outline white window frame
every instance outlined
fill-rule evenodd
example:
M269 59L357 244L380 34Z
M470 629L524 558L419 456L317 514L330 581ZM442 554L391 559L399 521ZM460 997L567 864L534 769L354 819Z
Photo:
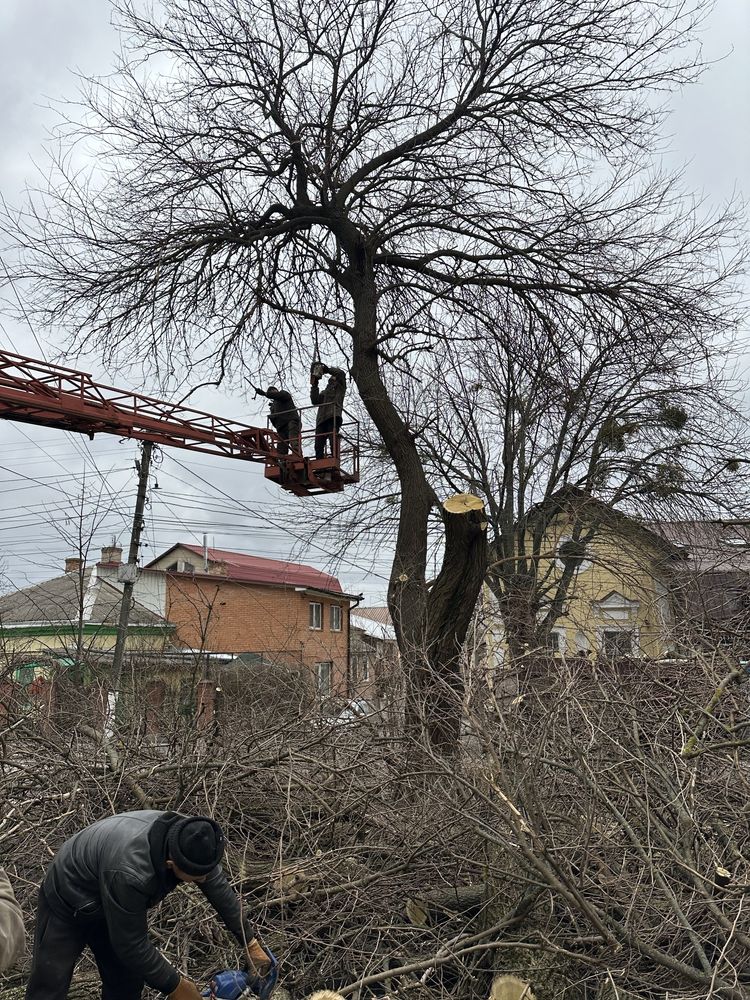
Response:
M323 624L323 603L310 601L309 604L309 629L318 631L322 630Z
M330 631L335 632L341 632L343 628L343 610L341 605L332 604L330 607ZM333 621L337 617L337 624ZM333 614L337 611L337 615Z
M364 682L369 682L370 678L370 666L369 657L365 653L363 660L363 666L361 680Z
M332 693L333 669L333 661L321 661L316 663L316 688L319 699L323 700L331 697ZM325 686L328 690L324 690L323 680L327 681Z
M562 571L566 570L567 561L561 556L561 551L567 542L573 542L580 544L579 540L575 539L568 535L559 537L556 547L556 566ZM587 572L593 566L593 559L589 543L583 543L585 554L581 561L574 571L575 576Z

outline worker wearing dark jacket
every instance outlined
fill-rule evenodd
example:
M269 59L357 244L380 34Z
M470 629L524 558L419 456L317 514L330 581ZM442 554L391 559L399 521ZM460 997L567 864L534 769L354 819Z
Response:
M26 994L27 1000L65 1000L75 965L86 945L93 952L102 981L102 1000L140 1000L144 983L176 1000L198 1000L200 994L195 984L181 975L150 942L147 931L147 913L181 882L194 882L246 951L249 962L262 972L269 959L242 913L240 900L229 885L220 865L225 843L221 828L211 819L143 809L111 816L83 829L63 844L52 862L40 889L32 968Z
M316 419L315 456L318 459L325 457L326 442L330 442L331 455L336 455L336 439L343 420L343 403L346 391L346 376L342 369L320 365L316 366L323 372L331 376L323 392L319 391L319 375L315 373L311 375L311 402L318 407Z
M260 387L253 386L255 393L269 399L269 419L279 435L278 452L287 455L290 445L293 451L301 451L300 435L301 429L301 416L292 396L288 391L271 385L264 392Z

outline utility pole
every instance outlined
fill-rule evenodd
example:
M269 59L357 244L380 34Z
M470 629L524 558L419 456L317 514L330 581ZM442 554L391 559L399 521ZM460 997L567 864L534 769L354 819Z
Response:
M149 440L142 443L141 459L137 466L139 475L136 502L131 531L131 535L125 574L115 650L114 649L111 684L110 707L113 716L116 707L121 678L130 611L133 600L133 592L136 580L141 533L144 525L144 511L153 444Z

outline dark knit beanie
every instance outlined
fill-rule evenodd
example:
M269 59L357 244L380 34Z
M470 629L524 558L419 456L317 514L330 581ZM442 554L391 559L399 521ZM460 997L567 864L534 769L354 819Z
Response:
M176 820L170 827L167 837L167 848L168 858L185 873L192 876L206 875L220 863L224 852L224 837L221 828L214 820L204 817L187 817Z

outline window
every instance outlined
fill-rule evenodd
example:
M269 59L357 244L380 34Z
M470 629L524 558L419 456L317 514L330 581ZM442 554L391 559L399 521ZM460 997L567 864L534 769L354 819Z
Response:
M332 685L332 679L333 661L324 661L316 663L317 679L317 694L320 699L325 699L331 697Z
M564 570L570 569L575 573L581 573L591 568L592 564L588 547L583 540L564 537L559 540L557 548L557 565L559 569Z
M631 631L623 629L616 630L604 630L602 638L602 651L604 656L609 659L616 659L626 657L630 657L634 655L634 636Z
M167 572L188 573L194 573L195 569L194 564L188 561L180 560L169 565L166 570Z
M318 630L322 629L322 604L318 602L310 602L309 607L309 628L312 629Z
M351 661L352 683L365 682L369 681L370 677L369 664L369 660L367 654L361 652L352 654Z
M553 653L560 653L562 650L561 637L561 633L557 631L551 631L547 637L546 647L548 652Z
M342 631L342 608L338 605L330 605L330 627L331 631Z

